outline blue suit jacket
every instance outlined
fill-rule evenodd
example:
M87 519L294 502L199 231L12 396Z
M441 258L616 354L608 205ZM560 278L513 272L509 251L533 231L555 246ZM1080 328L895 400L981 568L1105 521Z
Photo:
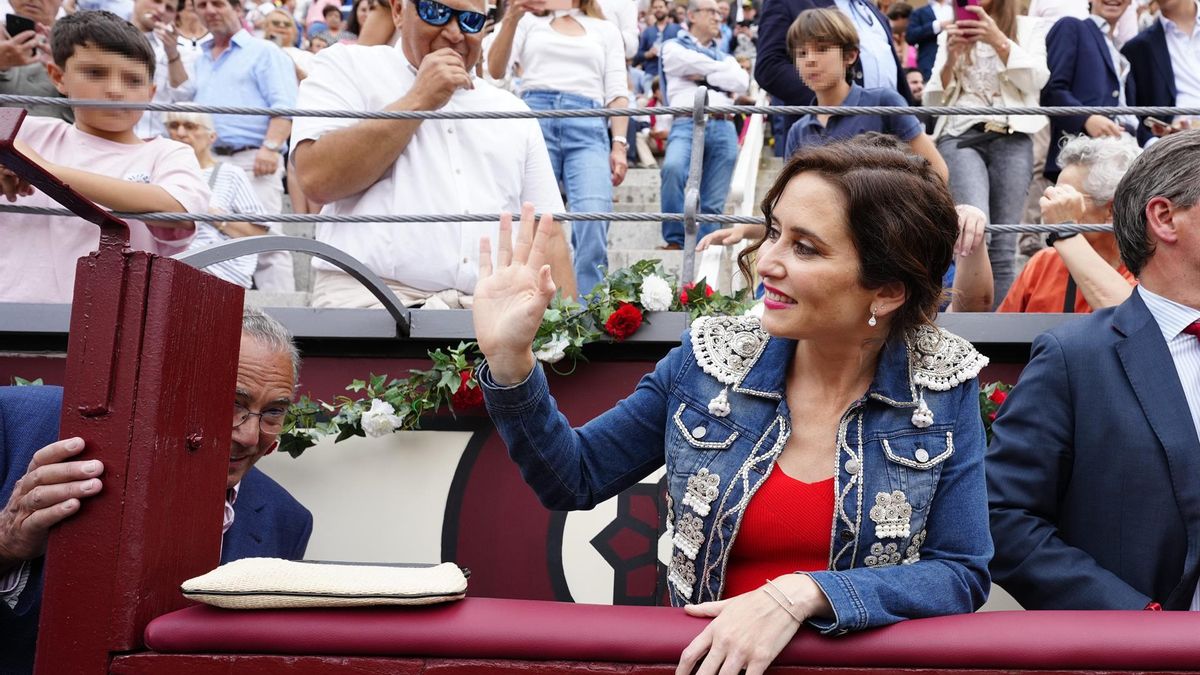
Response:
M1176 95L1175 78L1162 24L1156 20L1151 26L1127 42L1121 51L1130 62L1131 68L1129 79L1129 85L1136 90L1136 97L1127 97L1128 104L1139 106L1176 106ZM1143 123L1138 130L1138 139L1143 145L1154 135Z
M1065 17L1058 20L1047 34L1047 61L1051 76L1041 92L1041 104L1045 106L1117 106L1122 85L1100 28L1092 20ZM1061 170L1056 161L1064 136L1083 134L1087 116L1067 117L1050 117L1051 138L1044 174L1051 181L1055 181ZM1132 100L1137 91L1132 77L1127 77L1126 100Z
M234 523L223 539L222 563L245 557L276 557L299 559L303 557L312 527L312 515L280 486L257 469L252 469L243 479L235 509ZM6 504L17 480L24 475L35 451L59 438L59 423L62 400L62 388L49 386L26 386L0 388L0 506ZM13 610L0 601L0 675L31 672L33 660L42 585L41 558L32 562L29 581Z
M906 33L906 42L917 47L917 61L918 67L927 82L930 77L935 62L938 46L938 34L933 30L936 17L932 5L926 4L914 10L910 16L909 23Z
M1196 586L1200 550L1200 445L1177 372L1159 327L1136 290L1123 304L1074 320L1036 338L1031 359L994 424L986 465L992 533L996 551L991 566L993 578L1028 609L1142 609L1152 600L1168 609L1187 610Z
M755 79L761 87L787 105L813 105L815 95L802 81L795 66L794 60L788 50L786 35L791 24L802 11L814 8L836 8L835 0L771 0L763 4L759 27L756 62L754 71ZM900 63L897 57L897 92L911 104L913 99ZM885 28L889 26L889 21L873 4L867 3L876 18ZM861 63L857 61L852 68L855 82L861 86L863 82ZM798 116L788 116L787 129L797 120ZM893 39L889 28L887 35L890 45Z

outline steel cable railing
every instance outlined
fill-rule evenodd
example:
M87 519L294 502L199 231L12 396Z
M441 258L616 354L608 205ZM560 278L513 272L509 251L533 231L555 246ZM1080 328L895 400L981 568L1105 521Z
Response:
M200 105L185 103L139 103L83 100L33 96L0 95L0 105L43 105L73 107L139 109L156 112L193 112L280 117L332 117L358 119L424 119L435 120L567 118L578 117L625 117L651 115L689 116L693 119L692 152L685 192L684 213L554 213L554 219L575 222L601 221L632 222L683 220L685 233L684 257L680 276L689 278L694 274L695 246L700 221L721 224L763 224L761 216L700 214L699 198L706 119L709 114L774 114L899 115L903 114L942 115L1043 115L1048 116L1113 115L1124 114L1154 116L1200 115L1200 108L1179 107L1091 106L1035 107L978 107L946 106L917 108L906 106L707 106L707 88L698 87L692 107L647 107L618 109L487 111L371 111ZM500 213L479 214L238 214L239 221L266 223L419 223L496 222ZM1044 225L989 224L990 233L1111 231L1111 226L1099 224ZM116 216L166 222L194 221L205 222L229 220L228 214L170 213L120 213ZM0 213L21 213L43 215L73 215L65 209L0 204ZM227 260L236 257L232 251L238 247L220 246ZM271 246L287 246L282 237L274 237ZM205 255L206 265L221 261Z

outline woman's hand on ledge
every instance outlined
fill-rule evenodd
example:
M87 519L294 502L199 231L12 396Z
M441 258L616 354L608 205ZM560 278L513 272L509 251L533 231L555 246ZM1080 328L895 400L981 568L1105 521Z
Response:
M685 610L690 616L713 617L713 621L684 649L675 675L715 675L719 673L738 673L744 670L747 675L758 675L764 672L794 636L804 620L813 616L832 615L832 610L819 586L807 575L791 574L773 580L774 587L767 584L753 591L729 599L686 606ZM794 602L785 610L785 603Z

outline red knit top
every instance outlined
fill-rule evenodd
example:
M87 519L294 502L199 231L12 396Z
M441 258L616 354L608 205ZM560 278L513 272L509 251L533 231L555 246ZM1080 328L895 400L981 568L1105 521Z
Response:
M827 569L831 546L831 533L834 505L833 477L816 483L805 483L787 475L777 465L749 502L727 564L723 598L733 597L759 588L768 579L799 571L817 571Z

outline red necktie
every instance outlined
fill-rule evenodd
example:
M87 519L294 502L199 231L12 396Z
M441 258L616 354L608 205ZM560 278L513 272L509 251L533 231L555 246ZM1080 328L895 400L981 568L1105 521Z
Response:
M1194 322L1183 328L1182 332L1197 337L1197 339L1200 339L1200 319Z

